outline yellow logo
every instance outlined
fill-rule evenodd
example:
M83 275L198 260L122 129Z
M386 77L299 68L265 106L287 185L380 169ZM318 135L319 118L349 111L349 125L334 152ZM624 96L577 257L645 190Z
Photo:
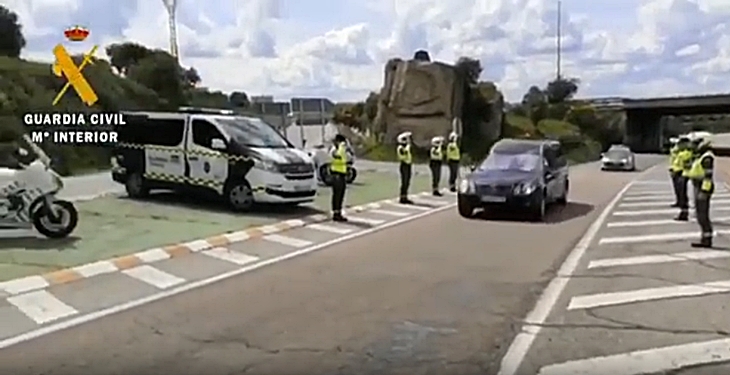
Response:
M85 54L83 61L77 67L69 54L62 44L58 44L52 51L56 59L52 67L53 73L58 77L66 77L67 81L64 86L54 99L53 106L57 105L60 100L70 87L73 87L79 97L87 106L91 106L98 101L98 97L86 79L81 72L88 64L93 64L92 58L99 46L94 46L89 53Z

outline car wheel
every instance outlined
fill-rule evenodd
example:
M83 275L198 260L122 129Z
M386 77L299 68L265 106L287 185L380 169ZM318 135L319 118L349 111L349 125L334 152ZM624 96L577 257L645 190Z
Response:
M457 204L459 215L465 218L471 218L473 215L475 208L468 200L460 195L459 195L457 201L458 199L458 204Z
M139 173L133 173L127 177L125 184L125 188L127 195L131 198L143 198L149 195L150 190L145 186L145 180L143 176Z
M235 212L248 212L253 208L254 202L253 191L249 183L245 181L232 183L225 189L225 195L228 206Z
M557 203L561 205L566 205L568 201L569 187L569 182L567 179L565 182L564 194L560 197L557 199Z
M532 217L533 221L540 222L544 220L546 213L546 200L544 196L540 201L536 207L533 207Z

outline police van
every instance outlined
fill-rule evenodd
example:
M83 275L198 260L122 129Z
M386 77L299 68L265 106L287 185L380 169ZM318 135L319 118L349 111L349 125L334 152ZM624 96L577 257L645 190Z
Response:
M273 203L296 204L312 202L317 194L317 184L313 161L307 153L296 148L270 125L259 118L235 115L232 111L181 108L179 112L126 112L126 125L118 126L118 142L114 147L112 161L112 176L115 181L124 185L129 196L133 198L143 197L149 194L150 190L159 189L192 192L212 192L223 198L234 211L248 211L257 203Z

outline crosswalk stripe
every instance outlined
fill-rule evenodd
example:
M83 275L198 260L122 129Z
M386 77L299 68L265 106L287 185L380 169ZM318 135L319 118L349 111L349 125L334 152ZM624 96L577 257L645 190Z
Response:
M639 196L626 197L621 200L623 201L629 202L634 201L647 201L668 200L672 200L672 204L675 197L674 193L667 193L663 195L655 195L643 197ZM713 199L730 198L730 193L717 193L713 195Z
M428 207L421 205L416 204L412 205L401 204L396 202L394 202L391 204L399 208L410 209L421 211L428 211L434 208Z
M655 220L633 221L623 221L611 222L607 224L607 228L635 227L644 226L655 226L668 225L687 224L688 222L674 220L672 219L663 219L661 220ZM713 217L712 220L714 222L721 222L730 221L730 217ZM694 218L689 221L693 222L697 222Z
M42 324L57 320L66 317L77 314L79 312L72 307L64 303L47 291L41 290L7 298L7 301L31 319L38 324Z
M221 260L238 265L244 265L258 261L260 258L258 257L231 250L221 247L210 249L200 253L219 260Z
M588 265L588 269L621 266L626 266L648 264L668 263L686 261L712 259L725 258L730 257L730 251L707 250L708 251L696 251L667 254L617 258L608 258L590 261Z
M368 225L378 225L382 224L386 222L386 221L387 220L366 218L357 216L347 216L348 220L353 223L358 223Z
M668 206L675 202L672 200L668 201L644 202L621 203L618 207L622 208L641 207L664 206ZM712 200L713 207L719 205L730 204L730 199L724 200L720 199L718 200Z
M272 234L263 237L263 239L269 241L274 242L285 245L299 248L309 246L313 244L313 242L286 236L276 234Z
M633 216L652 215L675 214L678 212L678 208L667 208L669 209L646 210L617 211L613 213L613 216ZM730 207L712 207L712 211L730 211Z
M640 243L643 242L653 242L672 241L699 238L700 234L699 232L682 232L678 233L669 233L631 236L613 237L607 237L599 239L599 245L612 244ZM717 234L730 234L730 230L719 230L714 232Z
M413 200L418 204L430 205L435 206L444 206L449 204L451 203L446 201L433 199L423 198L417 198Z
M165 289L185 282L186 280L177 276L167 273L149 265L144 265L121 271L125 274L133 278L161 289Z
M305 227L306 228L332 233L345 235L344 234L352 233L353 229L333 226L323 224L313 223L315 224L310 224Z
M651 190L631 190L627 191L624 195L626 197L640 197L644 196L649 197L655 196L668 195L673 196L675 192L671 189L653 189ZM724 188L718 188L713 192L716 194L724 194L730 192ZM693 190L690 188L688 192L691 197L693 194Z
M730 280L725 280L698 284L680 285L665 287L650 288L627 291L594 294L572 297L567 310L588 309L593 308L626 304L664 299L707 295L711 294L730 293Z
M606 374L636 375L665 373L693 366L706 365L730 361L730 339L715 340L649 349L607 356L590 358L550 365L543 367L539 370L538 375L568 375L595 374L599 373Z
M372 209L374 210L369 210L368 212L382 215L398 217L402 217L410 215L410 213L403 212L397 211L386 210L378 209Z

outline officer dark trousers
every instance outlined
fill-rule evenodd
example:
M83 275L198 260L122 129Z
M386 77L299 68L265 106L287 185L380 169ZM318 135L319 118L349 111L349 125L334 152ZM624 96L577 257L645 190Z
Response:
M400 197L402 201L408 199L408 193L410 185L412 172L412 168L411 164L405 163L400 163L399 172L400 170Z
M341 215L342 211L346 188L346 174L334 172L330 171L332 179L332 209L335 215Z
M703 240L707 238L712 238L713 231L713 227L709 216L710 210L710 194L697 194L695 201L695 205L696 217L701 230Z
M676 218L676 220L687 221L689 217L689 210L688 187L688 179L679 173L676 177L676 181L675 183L677 191L678 208L680 209L679 215Z
M675 207L679 207L681 199L680 196L680 184L681 172L671 171L670 174L671 181L672 183L673 191L675 195L675 201L673 205L671 206Z
M449 188L453 191L455 190L459 167L459 161L453 160L449 160L448 162L449 174Z
M429 166L431 171L432 179L432 189L434 193L438 192L441 176L442 162L439 160L430 160Z

